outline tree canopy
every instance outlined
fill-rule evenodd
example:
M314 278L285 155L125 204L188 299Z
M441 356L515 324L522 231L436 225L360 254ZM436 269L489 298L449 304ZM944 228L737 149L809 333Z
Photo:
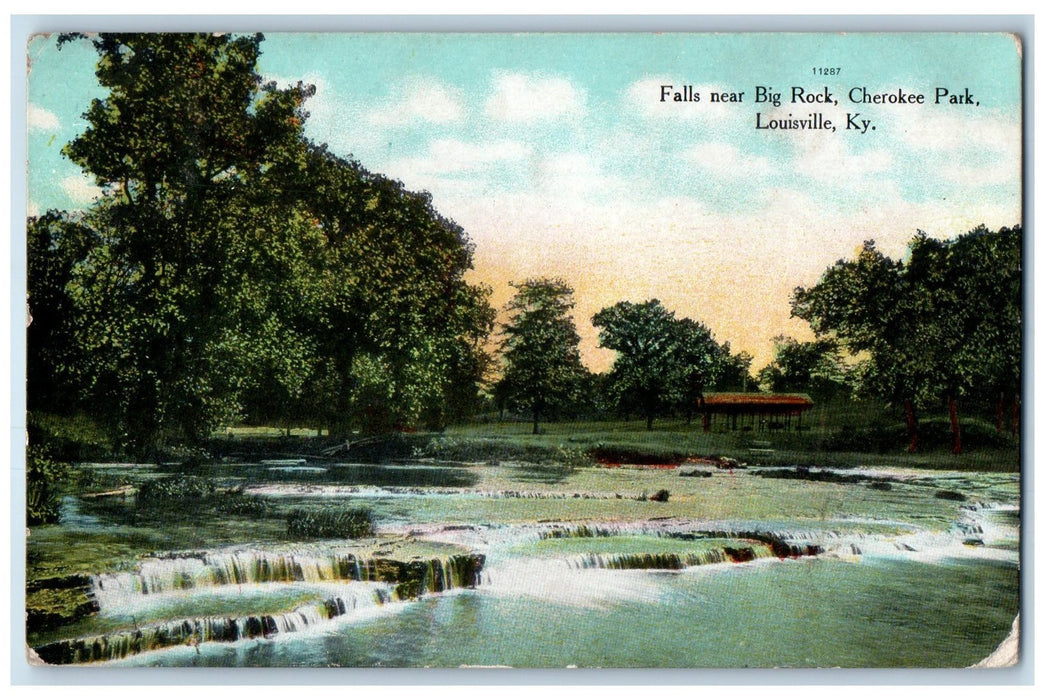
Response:
M654 299L641 303L623 301L599 311L591 321L599 329L599 345L617 352L609 379L610 389L620 407L626 410L636 410L646 419L647 429L651 429L655 417L670 409L680 408L690 416L701 400L705 389L713 385L717 372L721 351L706 326L689 318L679 319L658 300Z
M502 354L504 369L499 391L509 403L532 414L534 435L539 432L539 420L569 405L577 400L586 371L581 363L579 351L579 336L570 312L574 306L573 289L561 279L535 278L511 286L518 290L506 308L509 317L503 328Z
M866 355L862 368L863 390L905 405L911 441L908 449L918 449L916 409L941 401L949 407L956 454L962 451L956 404L962 398L985 400L989 395L1003 403L1007 394L1015 407L1018 401L1022 340L1021 227L992 232L982 227L949 241L935 240L920 232L911 240L907 260L893 260L882 254L870 240L854 260L841 260L825 272L814 288L797 288L792 297L792 314L808 321L818 336L835 339L849 351Z
M781 335L774 338L774 360L758 373L759 384L769 392L806 392L817 402L826 401L848 392L848 368L844 362L834 339L822 338L807 342L802 342L790 337Z
M76 220L58 213L30 221L32 264L53 271L31 283L30 304L41 311L71 305L72 328L66 328L82 361L74 385L127 449L139 455L163 444L169 435L196 442L222 423L240 419L308 421L344 432L353 427L375 430L423 421L440 422L472 400L488 363L483 347L493 319L486 289L465 283L473 252L464 230L435 211L427 194L416 194L310 142L304 137L305 104L315 88L300 83L284 89L263 81L255 69L263 37L207 34L101 34L91 40L98 54L97 77L108 93L88 106L86 131L66 146L63 152L93 177L103 194ZM31 356L53 357L57 332L42 325L30 334Z

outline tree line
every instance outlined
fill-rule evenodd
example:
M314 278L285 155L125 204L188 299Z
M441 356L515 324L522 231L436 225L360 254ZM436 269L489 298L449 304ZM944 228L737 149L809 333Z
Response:
M28 407L31 412L92 415L129 454L146 455L171 443L196 443L230 422L320 427L335 436L417 426L436 428L495 407L529 416L537 433L541 422L569 415L638 415L650 429L657 417L697 415L707 391L804 391L821 401L856 393L905 405L912 449L917 449L917 414L944 402L950 410L959 451L958 404L996 402L999 428L1007 410L1015 431L1021 376L1021 229L979 229L947 242L916 235L905 260L890 260L869 241L855 260L840 260L810 289L795 289L791 314L809 322L817 337L808 343L778 335L772 363L753 377L751 355L719 342L702 322L678 316L656 299L612 304L592 317L601 346L616 352L611 370L595 375L581 363L572 289L563 279L535 278L514 285L496 353L489 344L496 325L488 287L467 283L474 248L462 228L436 211L427 193L416 193L303 136L311 85L277 86L257 74L262 35L102 34L94 37L62 36L58 42L91 41L99 57L95 74L107 94L87 107L87 129L62 151L92 177L102 193L87 210L51 211L28 220Z
M574 307L573 291L564 280L556 278L534 278L513 286L517 291L506 310L510 316L503 326L501 350L503 372L493 388L499 406L531 414L534 434L538 433L540 420L567 414L635 413L645 419L648 430L656 417L671 413L682 413L689 421L698 410L705 391L714 388L739 389L754 382L749 373L752 357L744 351L733 355L728 343L719 344L704 324L685 317L679 318L655 299L640 303L622 301L598 311L591 320L599 332L599 345L616 351L616 359L608 374L593 374L581 363L578 335L570 310Z

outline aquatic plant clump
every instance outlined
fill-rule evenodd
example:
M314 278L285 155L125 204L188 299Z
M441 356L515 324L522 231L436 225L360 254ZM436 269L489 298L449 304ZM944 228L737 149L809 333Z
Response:
M216 486L211 480L191 475L177 475L144 482L138 489L137 501L138 507L147 507L180 503L185 502L193 502L197 503L206 499L216 493Z
M287 535L294 538L339 538L356 539L371 536L374 532L373 518L370 509L355 508L337 511L331 510L314 510L296 509L287 514Z

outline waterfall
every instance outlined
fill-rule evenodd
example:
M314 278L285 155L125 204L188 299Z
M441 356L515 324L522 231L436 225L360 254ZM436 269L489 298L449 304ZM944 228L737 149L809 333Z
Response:
M314 603L306 604L286 613L249 615L238 617L213 617L172 620L139 627L134 629L56 642L39 647L35 650L45 662L53 664L79 664L120 659L133 654L180 645L196 646L208 642L230 643L247 639L264 638L304 631L326 621L341 617L361 609L372 609L390 602L392 598L387 588L372 584L350 584L356 587Z
M385 558L362 558L343 548L313 548L298 551L268 551L256 549L235 549L196 553L177 553L141 560L137 571L95 575L91 577L91 593L102 611L119 610L130 598L203 588L248 584L305 582L312 583L347 581L380 581L397 584L396 593L400 598L411 598L452 588L479 584L484 555L462 554L443 558L419 559L403 562Z
M701 539L718 539L751 540L768 546L773 556L782 557L812 556L823 553L824 548L819 542L820 538L841 535L836 532L781 532L738 529L718 529L700 528L682 523L623 523L581 524L575 525L557 525L541 530L539 539L580 538L589 538L625 535L642 535L689 541Z
M141 561L137 571L91 576L91 593L101 613L121 615L149 598L203 589L217 591L229 586L303 583L333 586L336 593L302 605L289 612L251 614L234 617L215 616L154 622L110 633L49 643L35 650L45 662L63 664L115 660L132 654L179 645L198 645L205 642L228 642L300 632L357 610L480 584L485 555L479 554L460 554L447 557L401 561L385 558L362 558L341 548L315 549L273 552L254 549L233 549L199 553L174 553Z

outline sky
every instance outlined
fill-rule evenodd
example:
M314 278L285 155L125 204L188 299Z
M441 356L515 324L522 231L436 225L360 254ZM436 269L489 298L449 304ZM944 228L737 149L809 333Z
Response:
M671 310L707 324L718 340L754 355L754 370L771 361L773 336L812 337L806 322L790 317L789 295L796 286L811 286L834 261L852 256L866 239L875 239L883 251L897 258L918 229L945 239L984 224L993 229L1021 223L1021 53L1018 41L1004 34L276 34L266 34L258 69L269 80L315 84L305 135L415 190L431 191L436 209L465 228L476 249L470 280L493 286L492 304L501 309L513 293L509 284L533 277L560 276L574 288L583 359L594 371L608 368L614 353L599 348L590 316L616 301L659 299ZM29 213L88 206L98 190L59 151L87 125L80 117L92 98L104 95L94 80L95 53L84 41L56 50L52 37L30 41L28 103ZM924 94L924 104L856 104L849 95L871 95ZM757 129L773 121L830 119L836 129ZM791 103L793 87L814 98L830 92L830 103ZM781 95L780 105L755 101L759 89ZM711 102L711 93L727 93L740 102ZM948 92L936 105L937 88Z

